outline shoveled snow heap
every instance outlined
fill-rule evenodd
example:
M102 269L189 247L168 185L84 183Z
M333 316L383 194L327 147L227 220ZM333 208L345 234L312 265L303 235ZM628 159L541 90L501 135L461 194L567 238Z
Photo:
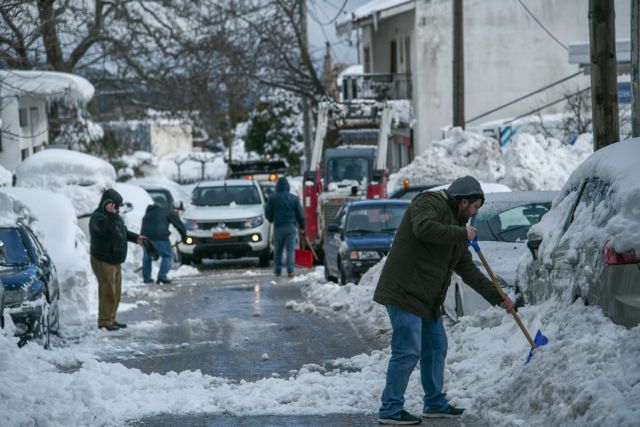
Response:
M541 135L518 134L513 141L501 148L497 140L480 134L468 132L455 128L449 138L431 143L424 152L414 159L413 162L390 176L388 187L389 192L401 187L403 179L409 179L411 184L446 184L463 175L471 175L483 182L492 182L504 184L514 190L558 190L564 183L570 174L587 156L593 152L591 135L581 135L573 145L566 145L553 138L546 138Z
M0 164L0 187L5 186L11 186L12 182L12 173L2 166Z
M107 162L96 157L75 151L59 149L48 149L31 155L21 163L16 170L17 186L50 190L64 194L71 200L77 216L91 213L98 205L103 190L112 187L116 178L115 169Z

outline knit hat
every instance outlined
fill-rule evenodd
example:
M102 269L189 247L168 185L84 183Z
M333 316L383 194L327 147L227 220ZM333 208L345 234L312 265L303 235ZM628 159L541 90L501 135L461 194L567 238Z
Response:
M453 181L447 189L448 194L458 200L465 199L472 199L470 200L480 199L484 204L484 194L480 182L471 176L464 176Z

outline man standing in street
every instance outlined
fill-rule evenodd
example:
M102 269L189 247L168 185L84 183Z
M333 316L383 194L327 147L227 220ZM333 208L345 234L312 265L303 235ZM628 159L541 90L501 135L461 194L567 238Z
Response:
M288 276L293 278L294 264L294 248L296 236L296 223L304 234L305 224L303 211L298 197L290 193L290 185L285 177L280 177L276 185L276 192L269 197L265 210L265 216L274 226L273 240L274 250L274 272L276 276L280 276L282 271L282 259L283 247L286 251L287 255L287 261L286 265Z
M167 284L172 282L167 276L172 264L173 253L171 243L169 239L170 234L169 225L172 224L180 234L183 240L187 233L185 226L175 212L168 208L163 207L155 203L148 206L142 220L141 233L149 239L161 257L162 258L156 283L162 283ZM151 278L152 256L146 248L143 255L143 265L142 273L144 283L154 283Z
M98 282L98 292L99 304L98 327L111 331L126 328L127 324L116 322L116 316L121 294L121 264L125 261L127 253L127 241L134 242L142 245L145 240L145 236L128 231L122 219L119 215L119 208L122 204L123 200L120 194L113 189L108 189L103 192L99 206L92 214L89 221L91 265Z
M410 376L416 364L420 360L421 381L424 393L423 416L429 418L447 418L461 416L464 410L450 405L444 392L444 366L448 344L441 313L441 306L445 299L451 276L454 271L473 289L494 305L501 304L509 313L515 308L509 298L503 301L491 282L476 266L467 247L467 241L475 239L477 230L466 226L468 219L477 213L484 201L484 194L478 181L469 175L454 181L447 189L438 192L424 191L414 199L405 213L393 242L374 294L374 300L386 306L392 326L391 352L379 416L380 424L420 424L421 418L404 411L404 396Z

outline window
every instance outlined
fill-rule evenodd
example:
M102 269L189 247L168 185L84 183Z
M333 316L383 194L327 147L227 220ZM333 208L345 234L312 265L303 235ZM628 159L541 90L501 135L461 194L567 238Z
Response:
M370 73L371 71L371 61L370 48L367 46L363 48L363 57L364 63L363 61L364 69L364 73Z
M2 134L0 129L0 152L4 151L3 150L3 147Z
M21 150L21 159L24 160L29 156L29 149L27 148Z
M361 183L369 177L369 159L362 157L360 158L333 158L328 161L328 174L329 182L356 181Z
M27 109L25 108L20 108L19 111L19 124L21 128L27 127L28 125Z
M577 222L598 226L604 226L614 213L611 204L613 193L610 188L609 184L598 178L594 177L586 181L580 194L571 216L570 225Z
M405 39L405 58L406 56L405 67L406 73L410 73L411 71L411 40L410 36L406 36Z
M390 73L392 74L396 74L397 72L397 45L396 40L392 40L390 43Z
M6 266L30 264L30 257L21 236L20 232L15 228L0 228L0 241L2 241L4 245L4 257L0 257L0 265Z
M194 189L193 198L193 204L197 206L225 206L234 203L238 205L254 205L262 203L259 192L255 186L220 186L218 187L202 187Z
M505 210L500 212L490 211L483 214L482 211L472 221L472 225L478 229L478 239L482 241L491 241L514 242L527 240L527 234L530 228L541 220L542 216L547 213L550 208L550 203L532 203Z
M346 223L346 233L392 233L396 231L399 226L408 205L402 205L400 206L382 206L360 207L350 210Z

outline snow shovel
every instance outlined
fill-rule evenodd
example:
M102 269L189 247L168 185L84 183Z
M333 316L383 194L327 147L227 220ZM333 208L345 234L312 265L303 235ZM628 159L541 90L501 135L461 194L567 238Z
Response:
M307 234L303 234L306 244L309 250L301 248L295 248L294 253L295 265L306 268L311 268L314 264L314 259L318 260L318 258L309 241L306 235Z
M525 364L529 362L533 355L533 350L538 347L548 344L548 338L542 334L539 329L535 335L535 339L532 339L529 333L514 309L511 314L525 336L531 347L530 351ZM477 237L470 241L468 241L468 245L472 246L489 275L496 289L504 301L507 297L507 296L499 285L499 282L486 260L478 244Z

